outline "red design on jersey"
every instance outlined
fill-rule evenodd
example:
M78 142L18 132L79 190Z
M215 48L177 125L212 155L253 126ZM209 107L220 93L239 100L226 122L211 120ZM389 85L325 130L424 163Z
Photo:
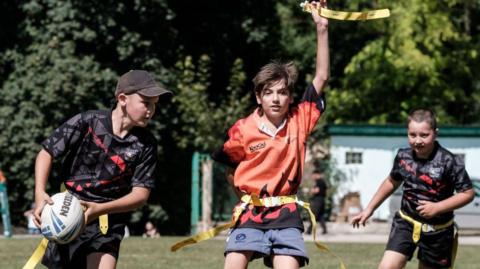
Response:
M108 150L100 138L96 135L91 127L89 127L88 130L89 134L90 132L96 145L103 149L104 151L109 157L119 168L122 172L125 170L126 166L125 162L121 157L117 155L113 155L113 156L108 155Z
M416 176L416 172L406 161L402 160L400 160L400 166L404 167L405 170L409 172L415 176Z
M429 176L424 174L425 175L422 175L419 177L422 181L431 186L433 185L433 181Z
M126 166L125 162L124 161L121 157L117 155L112 155L114 156L110 156L110 159L119 167L122 172L125 170Z
M291 214L293 212L297 209L296 208L295 204L291 203L293 204L287 204L275 209L272 212L265 214L266 211L272 209L266 207L251 209L253 210L249 210L240 217L240 224L244 224L245 223L249 220L256 223L260 224L264 223L263 219L277 219L280 215L281 211L285 208L287 208ZM255 210L260 212L256 214L255 215Z

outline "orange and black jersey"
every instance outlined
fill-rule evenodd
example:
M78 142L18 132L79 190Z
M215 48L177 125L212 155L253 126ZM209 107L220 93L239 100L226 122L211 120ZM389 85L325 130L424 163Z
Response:
M276 130L270 130L260 117L258 109L246 118L238 120L228 131L226 140L222 148L212 154L213 159L235 168L234 181L234 186L243 193L255 194L261 197L272 197L296 194L302 178L306 149L307 138L314 128L321 114L325 109L325 96L319 96L312 84L306 90L299 104L291 108L282 125ZM304 229L295 203L276 208L256 208L245 212L240 218L240 226L249 227L264 229L277 228L296 227Z
M447 222L453 218L453 212L448 212L434 217L430 219L423 218L416 209L419 204L418 200L424 200L434 202L438 202L446 199L454 195L454 191L459 192L463 192L472 188L472 183L462 161L458 159L455 155L444 148L436 141L434 149L428 159L418 159L411 148L400 149L397 154L390 174L391 178L397 181L403 181L403 193L401 210L410 216L419 221L431 224L442 224Z
M83 200L98 202L108 202L119 198L129 193L134 186L153 189L157 159L157 143L152 134L145 128L135 127L123 138L118 137L113 134L112 123L112 115L110 110L86 111L71 118L52 133L42 144L43 148L47 151L56 159L63 158L62 169L60 175L60 180L65 183L67 189Z

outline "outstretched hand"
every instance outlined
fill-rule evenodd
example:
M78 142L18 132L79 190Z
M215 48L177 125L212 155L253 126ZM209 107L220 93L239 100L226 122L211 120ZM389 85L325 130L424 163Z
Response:
M311 14L314 21L317 25L318 26L327 27L328 25L328 19L324 18L325 17L320 16L318 10L321 8L319 7L326 8L327 6L327 0L320 0L320 2L315 1L310 3L313 7Z
M366 209L361 212L361 213L357 215L352 218L351 223L353 226L353 228L358 228L361 226L359 225L365 226L366 221L369 219L373 212L367 209Z

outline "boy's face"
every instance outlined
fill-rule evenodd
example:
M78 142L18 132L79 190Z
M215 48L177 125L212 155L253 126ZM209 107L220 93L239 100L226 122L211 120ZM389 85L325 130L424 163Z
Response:
M412 120L408 125L408 141L412 149L419 158L425 159L429 157L434 148L434 143L436 139L436 130L432 129L429 123L425 121L421 122L417 122Z
M257 103L261 106L263 111L269 120L276 121L283 120L287 113L289 109L289 105L294 101L289 91L286 87L284 79L279 81L275 82L266 88L261 91L260 95L256 94Z
M148 123L148 122L153 116L155 112L155 106L159 99L159 96L153 97L148 97L135 93L133 94L125 95L125 107L128 117L132 122L134 126L145 127Z

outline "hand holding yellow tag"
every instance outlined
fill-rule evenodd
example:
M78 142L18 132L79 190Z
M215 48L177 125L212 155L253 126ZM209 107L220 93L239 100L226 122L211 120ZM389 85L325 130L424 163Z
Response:
M307 1L300 4L305 12L311 12L316 9L320 16L327 18L341 20L353 20L351 21L360 20L370 20L375 19L386 18L390 16L390 12L389 9L384 9L374 10L362 12L352 12L336 11L321 7L317 9L312 4Z

